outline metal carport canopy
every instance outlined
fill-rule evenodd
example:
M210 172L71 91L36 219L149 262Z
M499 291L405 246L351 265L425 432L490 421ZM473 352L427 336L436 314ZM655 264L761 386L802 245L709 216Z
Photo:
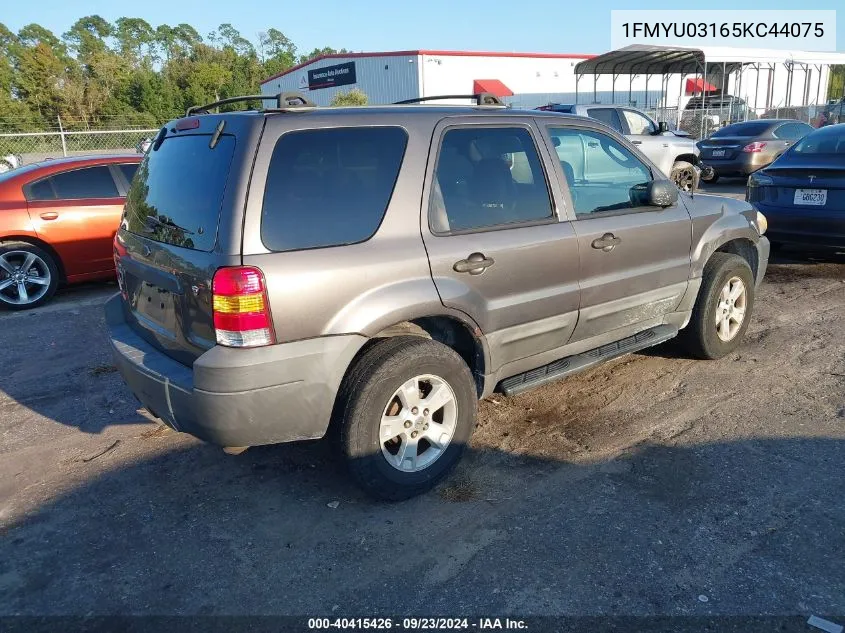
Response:
M845 53L794 51L787 50L720 47L686 48L635 44L603 54L576 64L575 69L576 75L639 75L694 74L703 72L705 63L722 66L727 74L745 65L770 64L811 64L822 65L845 64Z
M693 48L671 47L635 44L603 54L576 64L575 69L576 75L643 75L690 74L702 72L706 61L704 50ZM730 72L741 66L742 62L728 62L726 72Z

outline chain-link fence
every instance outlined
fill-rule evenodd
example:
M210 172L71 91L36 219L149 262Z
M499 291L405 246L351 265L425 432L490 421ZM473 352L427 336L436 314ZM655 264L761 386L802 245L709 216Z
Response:
M821 104L798 106L763 108L756 109L748 107L743 103L735 103L717 107L702 108L698 107L687 107L679 112L677 107L663 108L649 108L646 113L656 121L666 121L670 129L680 129L698 139L707 137L718 129L730 124L744 121L762 119L793 119L805 122L814 127L838 123L845 123L845 103Z
M0 158L11 155L19 158L24 165L42 160L76 155L133 152L142 140L153 137L159 130L153 127L152 129L133 129L37 132L7 133L0 133Z

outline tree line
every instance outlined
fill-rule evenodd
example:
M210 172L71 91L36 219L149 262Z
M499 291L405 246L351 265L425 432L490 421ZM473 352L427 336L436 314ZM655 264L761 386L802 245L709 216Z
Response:
M279 30L272 28L259 34L254 44L230 24L223 24L204 37L188 24L153 26L141 18L119 18L112 24L98 15L82 17L60 36L37 24L26 25L15 34L0 22L0 132L36 131L56 127L60 118L67 129L125 126L154 127L185 112L188 106L256 92L262 79L319 55L349 51L327 47L299 55L294 43Z

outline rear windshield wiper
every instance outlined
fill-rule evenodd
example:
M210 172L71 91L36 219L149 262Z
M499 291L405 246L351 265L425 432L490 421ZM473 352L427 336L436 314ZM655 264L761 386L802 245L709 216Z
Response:
M146 218L148 232L153 232L154 228L148 225L162 226L173 228L179 231L191 235L195 233L177 224L167 217L163 220L156 216L147 215Z

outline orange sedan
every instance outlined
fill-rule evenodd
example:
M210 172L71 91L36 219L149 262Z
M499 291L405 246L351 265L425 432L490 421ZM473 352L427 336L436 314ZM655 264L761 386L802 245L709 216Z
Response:
M19 309L32 308L49 300L59 285L115 277L112 240L118 228L127 191L142 155L128 155L73 157L40 162L0 174L0 308Z

